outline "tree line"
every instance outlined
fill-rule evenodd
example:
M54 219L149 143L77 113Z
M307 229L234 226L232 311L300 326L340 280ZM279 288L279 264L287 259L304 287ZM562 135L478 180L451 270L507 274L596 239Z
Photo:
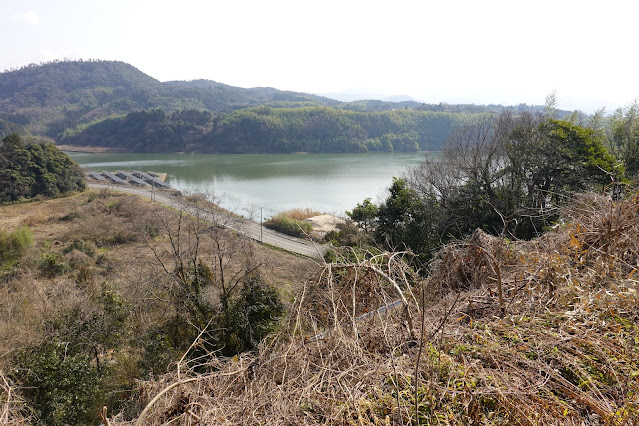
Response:
M136 112L103 120L65 132L60 139L62 144L76 145L103 146L141 152L182 152L233 153L354 152L378 151L393 152L414 152L420 150L439 150L442 144L452 133L455 128L478 119L483 114L475 114L423 111L404 109L373 112L353 111L319 106L283 107L262 106L242 109L229 114L213 115L207 111L183 110L169 114L160 109Z
M622 196L623 186L639 174L639 107L635 104L619 110L603 122L599 113L588 122L581 122L574 116L561 120L550 110L543 114L513 114L506 112L486 118L457 130L443 148L440 156L427 159L421 164L411 169L401 178L394 178L386 198L377 205L367 198L347 214L356 222L370 244L397 249L409 249L427 261L441 245L468 236L477 229L509 238L530 239L557 225L560 209L575 191L605 191L612 197ZM353 239L346 228L330 237L342 243L361 243L361 239Z

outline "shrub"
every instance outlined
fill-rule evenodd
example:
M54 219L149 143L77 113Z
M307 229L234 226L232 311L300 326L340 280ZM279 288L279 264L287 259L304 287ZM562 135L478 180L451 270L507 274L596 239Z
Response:
M102 240L102 246L110 246L126 244L128 243L137 241L138 237L135 233L130 231L124 230L118 230L112 234L106 236Z
M33 244L33 236L32 232L28 226L24 226L15 230L9 234L3 231L0 231L0 263L11 260L14 260L18 258L25 252L27 248Z
M42 255L38 268L41 274L48 277L51 277L62 274L67 268L67 266L61 257L58 253L53 253L49 252Z
M225 326L224 330L222 354L231 355L255 349L259 343L269 334L275 331L279 317L284 313L284 307L280 300L276 291L256 273L247 277L239 295L233 299L227 312L223 313Z
M63 248L62 253L66 254L70 252L75 249L85 254L90 257L94 257L96 252L96 247L94 243L89 241L84 241L86 240L76 238L73 241Z
M28 349L20 350L15 359L17 367L14 371L19 372L13 379L21 385L26 399L33 409L42 424L61 425L91 424L95 416L96 401L100 396L99 372L92 364L91 358L87 354L77 353L66 344L46 342Z
M145 378L163 374L169 371L170 367L180 355L180 351L174 347L174 342L170 341L169 336L171 332L171 325L169 320L165 325L151 327L147 332L140 336L139 341L140 345L143 349L143 355L137 359L137 363L135 367L139 372L141 377Z
M360 229L354 221L348 221L350 222L339 223L336 225L336 229L325 234L324 241L328 242L335 246L350 246L354 247L361 246L369 246L374 244L374 241L371 235Z
M288 235L299 237L305 237L311 233L313 229L312 224L284 215L286 214L278 214L264 223L266 227Z

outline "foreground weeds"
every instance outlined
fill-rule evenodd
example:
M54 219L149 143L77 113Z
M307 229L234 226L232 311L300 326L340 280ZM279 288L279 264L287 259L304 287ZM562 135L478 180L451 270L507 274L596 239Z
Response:
M67 198L2 207L0 213L0 425L37 424L98 424L100 417L112 417L112 411L129 420L138 416L148 401L138 397L138 379L157 378L172 370L201 328L210 325L206 337L217 336L220 343L192 347L185 358L190 363L182 369L186 374L202 360L206 361L200 372L205 373L213 368L205 351L214 349L226 354L249 349L278 325L279 314L292 303L291 298L314 265L311 261L262 247L223 227L224 223L213 223L134 197L104 190L88 192ZM190 197L194 204L210 211L213 207L203 198ZM43 220L32 220L35 214Z
M637 329L638 299L639 197L616 203L590 194L576 199L564 216L570 221L532 242L509 242L477 232L467 241L445 247L430 266L431 274L425 281L412 269L410 253L384 253L345 263L328 264L298 293L288 328L258 352L228 359L212 356L206 372L195 373L181 363L177 372L155 380L138 383L139 401L147 406L135 424L372 424L619 425L639 422L639 333ZM130 424L115 418L112 424Z

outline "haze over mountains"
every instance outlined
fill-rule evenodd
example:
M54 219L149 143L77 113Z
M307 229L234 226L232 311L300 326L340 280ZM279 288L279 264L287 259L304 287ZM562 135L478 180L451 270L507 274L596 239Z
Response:
M175 81L161 82L127 63L116 61L55 61L0 73L0 137L13 132L53 139L57 143L98 146L116 149L143 151L240 152L289 152L297 150L313 152L346 152L372 150L397 150L438 149L454 128L479 114L507 110L537 112L541 107L519 105L515 107L435 104L422 104L407 97L345 102L317 95L266 88L240 88L209 80ZM126 120L127 114L148 113L139 116ZM259 111L250 108L262 107Z

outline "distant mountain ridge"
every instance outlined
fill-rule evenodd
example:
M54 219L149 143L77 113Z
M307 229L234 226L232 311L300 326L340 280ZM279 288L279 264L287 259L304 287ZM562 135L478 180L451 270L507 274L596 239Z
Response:
M371 149L430 149L437 149L457 125L463 125L475 115L506 110L536 112L543 107L521 104L515 107L472 105L426 104L404 97L387 100L363 100L344 102L322 96L267 87L240 88L209 80L175 81L162 82L121 61L83 60L73 61L64 60L24 67L0 73L0 137L14 132L77 145L109 146L120 149L153 151L182 150L213 152L227 152L258 152L268 143L271 148L286 151L292 149L304 150L311 145L313 152L334 152ZM400 117L392 111L405 111Z
M241 108L275 102L305 102L320 105L338 105L339 101L308 94L282 91L271 88L259 88L245 89L207 80L161 82L127 63L116 61L55 61L50 63L26 66L20 69L0 73L0 135L19 129L55 139L66 129L93 122L101 118L138 111L158 108L170 111L189 109L206 110L213 113L230 112Z

